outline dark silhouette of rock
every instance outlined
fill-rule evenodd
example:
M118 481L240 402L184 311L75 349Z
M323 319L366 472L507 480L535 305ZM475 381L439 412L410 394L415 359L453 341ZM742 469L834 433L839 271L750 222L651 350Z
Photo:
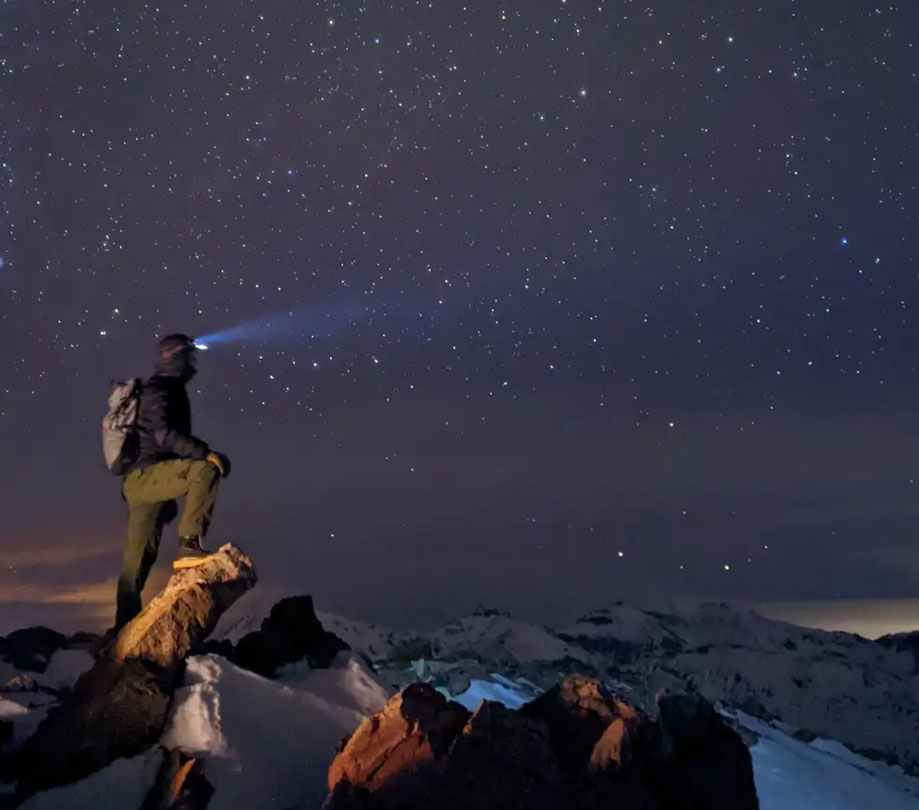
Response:
M708 702L699 696L667 695L658 700L660 716L659 722L664 735L664 749L666 757L666 771L670 776L666 783L667 807L676 810L723 807L739 810L757 810L758 804L753 776L751 755L739 736L727 725Z
M84 631L79 631L68 637L66 645L67 649L80 649L91 652L99 648L102 642L102 636L96 633Z
M417 683L407 688L345 741L329 772L330 795L325 810L420 810L443 806L456 810L490 810L494 808L525 808L529 810L758 810L750 755L739 738L703 699L682 695L661 698L659 723L608 694L596 681L574 675L516 712L486 700L459 730L462 711L429 686Z
M67 642L66 636L48 628L40 626L16 630L5 637L0 637L0 658L10 663L17 669L36 672L44 672L53 653L65 646Z
M325 630L315 614L311 595L284 598L273 606L268 617L262 623L260 629L243 637L236 645L229 657L235 664L267 677L275 677L278 669L285 664L306 660L313 668L327 668L338 652L349 649L348 645L334 634Z
M14 774L17 788L9 806L16 806L35 792L80 779L120 758L140 754L156 742L161 733L170 701L181 672L185 656L213 629L222 613L255 582L256 576L251 560L231 545L225 545L202 565L175 573L160 594L102 651L93 667L79 678L71 695L49 713L31 738L15 753Z
M567 792L563 775L544 724L527 718L497 702L483 701L454 742L445 763L442 783L430 806L473 808L480 810L495 808L526 808L530 810L556 810L564 805Z

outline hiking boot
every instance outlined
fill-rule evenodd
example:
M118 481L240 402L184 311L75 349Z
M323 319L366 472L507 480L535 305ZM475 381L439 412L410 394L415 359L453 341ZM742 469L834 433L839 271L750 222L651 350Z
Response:
M179 545L179 549L175 558L172 563L173 569L178 570L197 566L203 564L215 553L205 550L202 546L199 538L195 537L193 538L180 538Z

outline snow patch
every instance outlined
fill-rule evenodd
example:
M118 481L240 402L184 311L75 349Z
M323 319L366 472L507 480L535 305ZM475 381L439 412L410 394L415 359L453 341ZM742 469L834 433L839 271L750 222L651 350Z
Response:
M375 680L359 658L336 659L331 669L309 671L301 666L284 667L282 681L270 680L238 667L216 655L189 658L185 685L177 691L162 743L166 747L176 747L193 756L206 756L204 774L217 790L208 810L236 810L240 807L319 807L326 795L327 772L341 738L352 733L368 713L381 709L389 695Z
M838 743L820 739L808 744L797 740L754 718L738 713L738 721L759 735L759 741L750 749L753 760L754 775L761 810L865 810L870 807L886 810L917 810L919 806L919 780L904 775L901 769L872 761L853 753Z
M139 808L153 784L162 761L162 752L155 747L144 754L130 759L118 759L109 766L76 783L41 792L21 805L21 810L99 810L103 808Z
M445 696L458 702L468 710L474 712L483 700L494 701L498 702L510 709L516 710L539 695L541 691L532 685L521 682L516 682L494 673L489 681L475 679L471 681L468 689L460 695L452 696L444 689L440 689Z
M78 649L60 649L53 654L45 671L35 677L40 684L49 688L57 690L71 688L82 674L90 669L95 662L93 657L86 651Z

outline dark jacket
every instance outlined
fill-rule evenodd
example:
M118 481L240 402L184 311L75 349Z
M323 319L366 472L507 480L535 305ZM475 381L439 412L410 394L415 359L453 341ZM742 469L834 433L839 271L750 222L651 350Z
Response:
M161 461L176 459L205 459L209 451L207 443L193 436L191 430L191 411L185 383L194 375L194 369L178 357L179 364L159 364L155 374L142 382L138 412L139 446L137 459L131 468L144 468Z

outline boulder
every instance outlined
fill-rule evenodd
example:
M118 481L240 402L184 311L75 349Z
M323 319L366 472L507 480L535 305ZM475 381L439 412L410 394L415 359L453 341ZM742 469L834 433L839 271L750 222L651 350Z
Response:
M305 595L282 599L272 607L269 615L262 623L260 629L241 638L229 656L235 664L267 677L275 677L278 669L285 664L306 660L315 668L326 668L339 651L350 649L348 645L334 634L325 630L315 614L311 596Z
M165 587L118 635L113 645L112 654L115 660L121 662L131 658L142 659L168 670L174 669L196 645L200 645L213 630L222 614L247 590L256 583L256 574L251 560L233 545L225 544L202 565L174 573Z
M446 754L451 743L463 728L469 716L468 711L458 704L450 701L428 684L418 683L411 685L390 700L383 709L364 721L344 743L329 769L328 782L330 792L342 795L358 792L376 792L394 777L402 778L442 759Z
M64 635L48 628L39 626L17 630L5 637L0 637L0 658L12 664L16 669L43 673L53 653L67 644L67 639Z
M79 678L70 696L52 710L17 753L14 770L17 783L12 807L38 791L80 779L120 758L139 755L157 741L163 727L173 691L181 674L184 658L214 627L223 611L256 582L252 561L232 545L225 545L203 565L174 573L161 593L101 652L94 666Z

